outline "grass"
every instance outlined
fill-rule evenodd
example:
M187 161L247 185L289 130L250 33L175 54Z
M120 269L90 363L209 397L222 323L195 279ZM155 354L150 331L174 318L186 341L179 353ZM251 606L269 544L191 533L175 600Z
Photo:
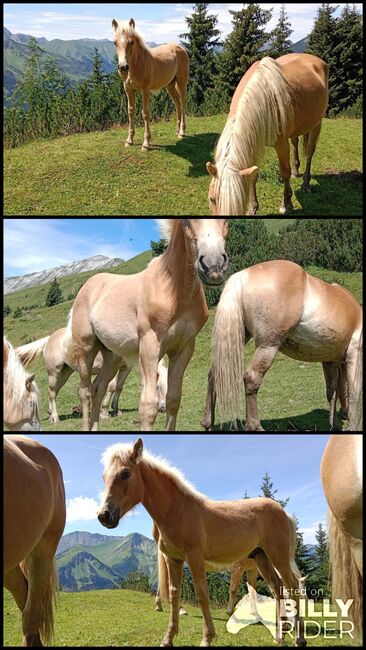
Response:
M5 152L5 183L4 214L20 216L60 215L71 216L127 216L131 215L152 216L207 216L209 212L207 196L209 181L205 166L208 160L213 160L215 145L226 121L226 114L216 116L188 119L188 136L182 141L176 141L175 122L158 122L152 126L154 150L148 153L141 152L142 128L137 130L135 147L125 149L126 129L120 128L59 138L54 140L38 141ZM362 216L362 119L324 119L322 132L313 163L313 192L309 194L301 189L302 179L292 179L295 216ZM274 149L268 149L258 182L259 216L277 215L284 189L278 175L278 163Z
M259 406L264 428L271 431L305 430L328 431L328 405L325 392L325 385L321 364L299 362L279 354L273 366L266 376L259 394ZM208 323L197 338L196 351L184 377L182 406L179 414L177 431L201 431L200 422L203 416L210 359L211 336L214 319L214 311L212 309ZM34 309L25 318L15 319L8 316L4 321L4 329L14 347L44 337L65 325L68 312L72 305L72 301L47 309ZM42 358L29 367L34 372L41 392L41 426L44 431L81 431L81 420L73 412L73 407L79 405L77 391L79 380L75 372L60 392L57 402L61 421L59 425L49 423L47 417L47 401L48 381ZM140 391L140 375L136 368L127 381L120 403L123 409L123 416L101 421L101 431L139 431L138 406ZM341 283L352 291L358 300L362 303L362 273L338 273L313 267L311 273L329 281ZM252 341L246 348L245 361L247 368L254 350ZM165 420L164 415L159 415L155 427L156 432L164 430ZM31 296L41 288L28 289L27 305L36 302ZM16 299L16 294L10 294L4 302ZM138 264L135 258L134 265Z
M61 593L55 617L55 646L80 647L90 646L95 647L158 647L164 637L168 626L168 612L156 613L153 596L142 593L120 590L110 591L106 590L80 593ZM255 625L240 631L237 635L229 634L226 629L227 617L224 609L212 608L212 614L217 634L212 646L249 646L253 647L274 646L273 638L267 628L261 625ZM202 615L200 609L187 605L188 616L180 620L180 632L175 641L175 646L198 646L202 637ZM4 592L4 647L20 645L22 636L19 612L10 594ZM347 637L342 640L338 637L325 639L323 634L317 639L308 638L308 646L340 646L351 645ZM294 640L286 634L285 645L294 646ZM310 623L308 632L316 635L316 626ZM324 618L315 618L320 625L324 625Z

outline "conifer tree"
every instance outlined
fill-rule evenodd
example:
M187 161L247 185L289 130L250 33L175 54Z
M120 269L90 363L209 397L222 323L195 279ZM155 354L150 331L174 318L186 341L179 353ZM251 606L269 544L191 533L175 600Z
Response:
M292 52L290 36L293 31L291 28L291 24L285 11L285 5L281 5L279 20L271 35L271 40L270 47L266 51L266 55L276 59L281 56Z
M284 500L277 499L276 496L278 489L274 489L274 485L267 471L263 478L263 482L261 487L262 493L264 497L273 499L279 503L285 509L290 500L290 497Z
M334 84L334 102L335 100L334 112L339 112L346 108L353 106L358 98L362 98L363 49L363 35L362 18L354 6L347 4L344 8L340 17L337 21L336 30L338 43L334 51L337 61L338 73L335 77Z
M338 69L336 52L339 41L339 35L337 32L337 22L333 15L336 7L324 2L319 9L317 15L312 32L310 34L307 47L306 52L319 57L325 61L329 67L329 105L327 113L332 109L336 109L336 101L337 91L336 89L338 82L337 78L340 73Z
M59 304L63 302L63 296L62 291L58 283L56 278L55 278L51 285L46 298L46 307L50 307Z
M195 3L192 15L185 18L190 31L180 35L189 57L190 61L190 71L189 98L191 106L195 112L198 112L204 101L206 91L214 86L215 61L215 49L220 43L220 32L216 27L218 21L216 16L208 14L209 3Z

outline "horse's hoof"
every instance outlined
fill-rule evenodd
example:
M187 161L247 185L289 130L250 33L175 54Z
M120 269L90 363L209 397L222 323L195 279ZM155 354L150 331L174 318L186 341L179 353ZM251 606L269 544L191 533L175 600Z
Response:
M181 608L179 612L179 615L182 616L188 616L188 614L184 608Z
M130 144L130 142L126 142L125 145L126 148L132 147L133 145L132 141Z
M306 647L307 645L307 640L305 639L297 639L296 642L296 647Z
M185 136L180 134L178 134L178 139L180 140L184 139Z
M150 145L143 145L141 150L146 152L151 150L152 148L152 146Z
M103 413L103 412L100 414L100 418L106 420L104 419L109 419L109 413Z

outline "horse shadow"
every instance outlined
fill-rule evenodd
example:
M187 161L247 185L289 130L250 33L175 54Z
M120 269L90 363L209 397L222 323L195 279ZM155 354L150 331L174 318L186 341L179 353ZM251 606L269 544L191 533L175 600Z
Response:
M186 136L181 140L177 140L176 144L172 145L153 145L153 149L164 151L175 155L186 160L190 163L190 167L188 171L188 177L196 178L206 175L209 179L205 164L212 159L215 145L220 135L219 133L210 132L190 136Z
M324 409L316 409L305 414L289 418L279 418L268 420L260 420L265 432L313 432L329 431L329 411ZM227 422L220 426L216 425L213 430L216 431L245 431L245 421L237 421L234 428L232 423Z
M354 170L349 172L335 172L313 175L312 178L318 182L318 185L311 185L311 193L301 188L295 189L294 193L302 208L292 210L289 214L300 216L362 216L363 204L362 181L362 174L359 170Z

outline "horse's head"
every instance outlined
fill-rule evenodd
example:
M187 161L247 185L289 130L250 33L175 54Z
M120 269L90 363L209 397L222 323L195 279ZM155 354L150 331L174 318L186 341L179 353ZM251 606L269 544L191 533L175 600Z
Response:
M118 59L118 73L124 81L127 79L130 67L130 62L133 48L137 35L135 31L135 22L132 17L128 22L119 22L114 19L112 21L112 26L114 30L114 42Z
M209 162L205 165L211 178L209 190L209 202L211 211L213 215L220 215L233 216L244 215L248 204L250 186L255 182L257 177L258 167L254 166L247 169L240 170L236 170L225 167L223 173L220 173L219 168L216 164Z
M225 246L228 233L228 219L182 219L185 235L190 244L195 261L195 267L202 282L207 286L218 286L222 284L224 280L224 275L228 267L228 257L225 250Z
M103 502L98 512L98 518L101 524L107 528L112 529L117 527L121 518L143 500L144 492L144 486L140 469L140 462L142 458L143 448L143 442L140 437L134 445L115 445L107 450L103 455L102 460L105 468L103 476L105 487Z
M4 420L7 427L10 431L41 431L40 426L38 406L39 398L39 391L35 381L35 374L28 375L21 364L14 349L8 342L4 340L3 355L4 386Z

